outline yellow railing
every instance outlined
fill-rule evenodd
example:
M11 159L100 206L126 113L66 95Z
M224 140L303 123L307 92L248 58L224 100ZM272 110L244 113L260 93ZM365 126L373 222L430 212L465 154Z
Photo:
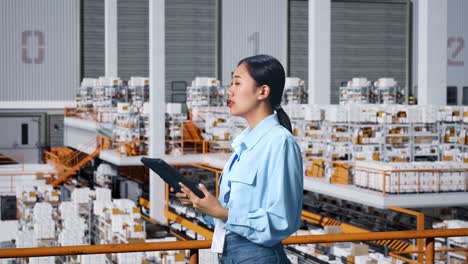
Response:
M11 258L32 257L55 256L119 253L176 250L190 250L190 263L198 263L198 249L209 249L211 245L211 240L198 240L194 241L158 242L146 243L124 244L97 245L75 246L52 247L44 248L30 248L4 249L0 250L0 258ZM324 235L292 236L283 241L283 245L300 244L310 244L325 243L348 242L405 239L425 239L425 248L420 250L397 252L403 254L417 252L425 254L425 263L430 264L434 263L435 246L434 239L439 238L462 236L468 236L468 228L462 229L428 230L404 231L379 232L367 233L342 234ZM460 248L461 251L468 251L468 248Z

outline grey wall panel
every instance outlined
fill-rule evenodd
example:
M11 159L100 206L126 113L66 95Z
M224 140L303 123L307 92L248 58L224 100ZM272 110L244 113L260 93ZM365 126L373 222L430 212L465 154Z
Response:
M52 147L59 147L64 146L63 141L64 143L64 116L62 115L48 115L48 128L49 146Z
M105 75L104 52L104 0L81 0L81 41L82 45L81 50L81 62L82 78L96 78Z
M75 88L79 85L79 0L62 1L58 0L2 0L0 4L0 34L2 38L0 45L0 77L2 84L0 91L0 101L35 100L73 100Z
M287 0L258 0L254 1L246 0L239 0L237 1L222 1L222 46L221 50L222 76L222 84L227 85L230 83L231 73L235 68L239 60L245 57L257 54L268 54L277 58L287 70L287 13Z
M289 22L288 54L289 71L288 76L293 77L298 77L305 81L307 87L308 85L308 1L300 0L289 0L289 14L288 18Z
M119 0L117 3L117 17L118 52L118 75L121 79L128 80L132 76L136 76L149 77L149 4L148 0Z
M384 77L392 77L399 81L401 86L406 87L407 38L408 34L406 29L407 17L407 7L405 3L365 2L341 1L332 1L331 28L331 103L339 103L338 92L341 81L346 81L354 77L366 77L371 80Z
M174 81L185 81L189 85L194 78L198 76L216 77L216 0L199 0L195 1L187 0L172 0L166 2L166 73L166 101L171 101L172 97L171 84Z

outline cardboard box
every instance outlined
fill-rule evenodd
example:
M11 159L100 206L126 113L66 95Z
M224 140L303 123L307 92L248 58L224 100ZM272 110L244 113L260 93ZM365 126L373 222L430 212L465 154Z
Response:
M351 250L351 255L354 256L361 256L368 255L369 253L369 246L366 244L353 244Z
M325 234L342 234L343 232L341 230L340 226L324 226L324 230Z

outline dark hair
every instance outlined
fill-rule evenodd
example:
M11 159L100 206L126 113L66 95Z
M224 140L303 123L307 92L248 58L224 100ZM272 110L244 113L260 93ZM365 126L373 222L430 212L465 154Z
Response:
M267 85L270 87L270 92L269 101L273 109L276 110L280 124L292 133L292 128L290 120L287 114L281 107L281 102L283 94L285 82L285 72L283 67L277 59L268 55L256 55L242 59L238 64L238 66L245 65L249 73L255 81L258 86Z

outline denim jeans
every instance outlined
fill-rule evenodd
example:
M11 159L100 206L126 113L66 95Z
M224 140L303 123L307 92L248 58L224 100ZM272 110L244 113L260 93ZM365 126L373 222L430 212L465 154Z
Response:
M290 263L286 256L283 246L280 242L272 247L267 247L256 244L237 234L231 233L226 235L224 246L223 254L218 254L218 264L243 264L247 263L258 264L288 264Z

